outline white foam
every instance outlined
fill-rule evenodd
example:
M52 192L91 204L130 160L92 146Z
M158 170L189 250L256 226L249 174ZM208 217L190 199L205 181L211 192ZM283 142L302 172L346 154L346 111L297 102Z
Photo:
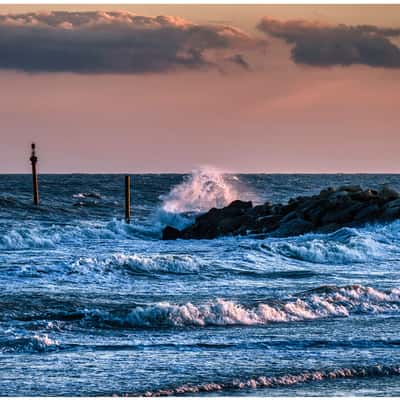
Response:
M8 344L7 348L3 349L7 352L10 351L16 351L39 352L44 352L53 351L58 349L59 343L58 341L53 339L49 338L47 334L42 335L36 334L34 336L26 338L24 337L17 337L15 340Z
M362 262L367 262L373 259L383 259L387 258L389 253L397 248L392 242L383 241L367 229L345 228L331 235L311 234L272 242L270 246L275 253L305 261L316 263L339 264L348 264Z
M347 317L354 313L380 313L400 310L400 292L398 288L386 291L380 291L373 288L356 285L339 288L322 288L284 302L274 302L270 304L262 303L250 308L230 300L219 299L205 304L196 305L189 303L181 305L165 302L145 307L137 307L123 317L115 317L107 313L96 313L96 318L106 323L118 324L135 327L184 326L204 326L215 325L219 326L238 325L264 325L269 323L302 321L333 317Z
M76 225L61 226L57 225L45 226L38 224L29 224L25 227L17 226L12 227L5 233L0 236L0 249L5 250L15 250L43 248L54 248L60 245L68 243L81 243L90 239L99 240L131 238L141 236L158 236L160 232L156 229L152 230L134 226L115 219L106 223L100 223L82 222Z
M194 385L192 384L187 384L174 388L146 392L142 395L147 397L170 396L188 393L212 392L226 390L237 390L287 386L316 381L349 378L375 377L388 376L396 376L400 375L400 366L390 366L374 365L367 367L361 367L339 368L334 370L320 371L307 371L297 374L290 374L278 376L261 376L244 380L236 379L230 382L224 383L220 383L214 382Z
M43 230L38 227L28 228L12 228L6 233L0 237L0 249L7 250L15 249L38 248L53 248L59 242L61 238L59 232L55 231L54 228L50 228L45 234Z
M101 195L95 192L89 192L87 193L81 193L73 194L72 197L77 199L81 199L92 198L101 199L102 197Z
M72 264L70 268L72 273L90 273L94 271L107 272L114 272L117 270L122 270L131 273L165 273L182 274L195 273L199 271L201 266L200 262L194 257L187 255L161 254L146 255L140 254L131 254L129 255L118 253L105 258L91 257L79 258L76 262Z
M160 197L162 204L156 215L159 222L163 225L170 225L182 229L193 221L193 216L206 211L214 207L221 208L241 197L233 179L228 181L226 174L214 167L202 167L193 171L189 177L180 184L176 186L167 194Z
M193 171L189 178L182 183L176 186L166 195L161 197L163 201L162 208L167 212L173 213L198 212L208 211L211 207L222 207L238 198L238 194L232 184L229 184L225 178L225 174L215 168L207 167L203 167Z

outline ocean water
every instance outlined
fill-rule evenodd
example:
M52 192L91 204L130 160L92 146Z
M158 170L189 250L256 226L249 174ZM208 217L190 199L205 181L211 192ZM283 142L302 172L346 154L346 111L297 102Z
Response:
M400 175L226 175L212 169L201 169L187 175L132 175L132 224L124 224L124 180L122 175L40 175L40 207L31 206L31 177L27 175L0 175L0 395L24 396L105 395L242 395L246 396L347 395L400 395L400 222L340 230L330 234L311 234L288 238L229 237L198 241L160 241L161 229L166 223L182 228L198 214L214 206L222 206L237 198L260 203L267 201L284 202L295 196L318 193L323 187L353 184L375 188L386 182L400 191Z

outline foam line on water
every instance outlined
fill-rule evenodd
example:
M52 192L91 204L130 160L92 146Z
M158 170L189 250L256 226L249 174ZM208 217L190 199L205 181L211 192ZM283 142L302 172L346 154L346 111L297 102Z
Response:
M187 384L174 388L164 389L153 391L148 391L140 395L148 397L170 396L186 394L209 393L220 391L228 391L245 390L261 388L270 388L294 385L326 380L345 379L372 377L387 377L400 375L400 366L393 366L375 365L366 367L360 366L345 368L340 368L332 370L308 371L296 374L289 374L277 376L260 376L243 380L239 379L224 383L216 382L212 382L200 384Z
M36 334L31 337L17 337L12 340L0 341L0 350L3 352L34 352L46 352L53 351L59 349L59 342L50 338L47 334L42 335Z
M129 328L134 327L150 328L191 326L196 327L215 326L250 325L265 325L271 323L304 321L335 317L348 317L354 314L375 314L391 312L398 312L400 308L400 289L396 288L384 291L358 285L342 287L325 287L316 289L285 301L274 301L270 303L261 303L254 307L247 307L239 303L229 300L219 299L203 304L197 305L189 303L179 305L165 302L147 306L139 306L124 315L117 315L99 310L86 310L85 323L99 325L103 327L112 326Z
M392 258L399 255L400 251L398 244L398 235L395 229L400 227L400 222L396 221L389 224L372 225L362 228L343 228L332 234L308 234L303 236L290 238L283 240L271 240L271 242L266 241L266 246L272 253L299 260L308 262L326 264L347 264L369 262L372 260L384 260Z
M114 219L104 224L84 222L66 226L54 225L45 226L40 224L29 224L21 227L20 224L11 227L0 235L0 250L19 250L43 248L51 249L67 243L81 243L90 239L94 240L121 239L125 239L143 237L158 237L159 233L158 229L147 229L143 227L125 224L125 222Z
M151 274L158 273L185 274L199 273L201 266L200 262L192 256L188 255L160 254L144 255L146 254L129 254L129 255L117 253L105 258L97 257L90 257L80 258L70 266L70 273L91 273L95 271L103 273L112 273L117 270L127 272L131 274Z

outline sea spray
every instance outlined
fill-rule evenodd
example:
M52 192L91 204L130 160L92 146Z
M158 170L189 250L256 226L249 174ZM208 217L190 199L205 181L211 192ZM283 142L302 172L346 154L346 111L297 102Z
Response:
M221 208L235 200L246 196L243 192L243 188L238 177L233 176L229 180L227 174L213 167L202 167L194 171L181 183L174 187L168 194L160 196L162 204L157 213L157 217L161 225L170 225L175 227L181 229L193 222L193 218L200 213L205 212L214 207Z

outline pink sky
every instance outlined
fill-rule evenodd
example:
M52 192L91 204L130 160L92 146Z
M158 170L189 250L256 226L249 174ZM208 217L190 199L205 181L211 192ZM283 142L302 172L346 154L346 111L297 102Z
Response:
M293 35L286 22L300 19L312 24L312 32L294 32L308 44L319 46L319 36L336 34L337 24L356 25L372 25L380 28L400 28L400 6L301 6L131 6L89 6L90 9L117 9L145 16L168 15L182 18L192 24L204 26L211 24L235 27L248 34L251 40L243 44L240 38L226 48L205 48L203 53L206 61L212 60L218 66L195 68L182 67L159 71L107 72L98 73L31 71L23 72L26 57L21 57L20 42L16 42L17 68L0 68L0 106L2 159L0 173L29 172L28 152L31 140L37 142L40 173L96 172L187 172L200 165L211 165L234 172L400 172L400 121L398 114L400 99L400 74L395 51L384 65L375 66L368 60L347 66L318 66L308 63L308 52L296 63L290 58L290 51L295 44L256 29L262 18L268 16L281 23L285 35ZM55 8L48 6L4 6L0 7L0 14L27 12ZM238 53L243 54L251 69L225 61ZM387 38L395 46L399 46L399 35ZM324 30L314 31L314 26L322 25ZM253 44L259 40L267 43L261 46ZM69 10L89 7L69 6ZM3 51L0 43L0 61ZM343 40L348 40L347 32Z

